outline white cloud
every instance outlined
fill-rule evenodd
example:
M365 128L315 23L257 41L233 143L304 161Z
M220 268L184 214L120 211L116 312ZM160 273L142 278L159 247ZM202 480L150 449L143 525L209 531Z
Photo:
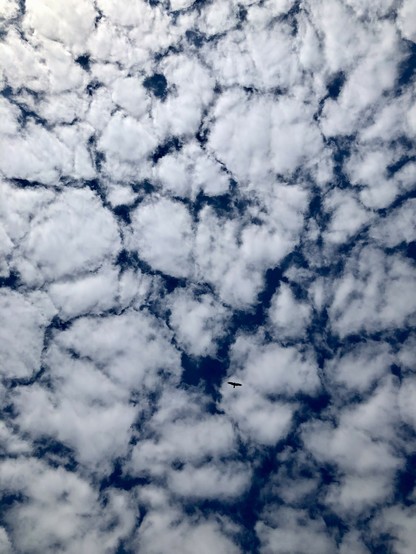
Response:
M183 204L161 197L150 198L136 208L132 215L132 233L128 241L129 248L137 250L140 256L155 269L176 277L187 277L193 274L192 254L193 243L192 226L192 219L187 209Z
M365 17L370 19L374 18L381 17L394 13L394 8L397 7L397 3L393 0L368 0L364 1L354 0L347 0L347 5L351 6L354 10L356 12L357 16L361 18Z
M97 273L81 277L75 280L63 281L52 284L49 288L49 293L54 305L59 308L59 314L62 319L70 319L73 317L87 313L94 314L107 310L117 305L118 283L118 274L117 270L110 268L104 268Z
M179 154L168 154L161 159L156 166L155 171L155 175L165 191L175 196L190 197L193 201L201 190L208 196L213 196L226 193L229 187L229 178L220 168L219 164L210 157L205 154L195 142L189 142L184 147Z
M326 210L331 213L331 220L325 232L324 237L329 243L340 244L347 241L363 228L372 218L372 214L367 211L351 194L335 190L329 195L325 199L324 205Z
M390 442L392 446L397 446L394 444L398 439L395 428L399 421L399 417L397 407L397 384L394 378L390 375L381 380L378 386L370 397L357 405L353 405L345 409L340 418L340 424L362 430L376 440L383 440Z
M404 153L401 149L381 147L377 144L360 144L359 148L354 149L346 164L346 170L351 182L355 186L360 187L359 198L366 208L376 209L385 208L389 206L398 195L401 189L406 189L405 182L401 183L400 173L391 178L387 175L387 167L399 160ZM360 218L358 212L356 217Z
M202 554L210 554L214 552L221 554L238 554L242 551L233 543L232 536L235 532L235 526L232 534L228 529L229 525L227 521L219 517L213 517L205 519L201 517L187 517L177 509L168 509L164 506L164 509L151 510L144 518L138 531L137 542L137 549L148 554L157 554L170 551L191 554L195 553L195 545L198 545L198 551Z
M85 46L85 41L93 30L96 13L93 3L88 0L70 0L63 3L55 2L52 0L28 0L25 5L25 15L23 23L23 27L28 31L42 36L51 40L62 41L64 45L74 51L74 53L82 53Z
M385 477L378 475L373 476L369 475L363 476L347 475L341 479L336 485L330 487L325 501L338 513L344 516L350 517L364 512L370 509L383 504L392 498L394 485L390 474Z
M151 69L151 59L153 54L166 49L180 36L181 29L170 24L170 19L163 8L150 6L147 0L140 0L133 4L116 0L98 0L97 6L102 12L104 16L99 22L94 33L90 36L87 45L94 59L120 64L123 68L134 69L140 66L140 69Z
M129 402L129 391L110 377L85 356L74 356L74 352L59 345L62 335L58 335L58 339L52 343L45 355L46 376L49 380L51 387L45 388L42 381L29 387L18 389L14 396L14 403L18 412L19 425L33 438L51 437L75 450L77 461L90 470L103 474L109 470L112 460L126 454L131 432L130 428L137 415L137 409Z
M245 306L251 304L260 291L262 284L262 275L258 269L252 265L248 266L239 246L239 239L240 225L238 221L231 219L223 220L218 218L210 208L204 208L199 215L199 220L195 240L195 254L198 272L201 280L213 283L222 301L235 306Z
M130 186L123 183L114 183L110 182L106 184L106 198L107 200L113 208L119 206L131 206L137 198L136 194Z
M197 19L197 23L200 30L208 35L215 35L226 31L232 28L237 23L236 11L231 1L215 0L212 2L202 6L201 13Z
M398 505L394 505L390 507L386 507L376 519L374 523L373 529L377 534L388 533L392 539L392 544L398 554L411 554L416 540L416 536L414 522L416 515L414 506L407 507Z
M30 44L20 38L16 30L10 29L5 38L0 44L0 58L2 61L0 77L3 87L7 83L18 91L23 85L35 91L45 90L48 84L48 67L40 62L40 56ZM19 64L14 63L16 59L19 59Z
M313 356L310 352L302 353L293 347L283 347L275 343L262 343L261 337L252 337L240 334L232 348L231 361L231 369L238 371L239 378L245 383L264 394L279 394L293 396L300 393L314 394L320 390L320 382L317 371L317 366Z
M222 388L222 400L220 406L231 419L243 435L251 441L260 445L271 446L275 444L286 437L290 430L292 419L296 406L281 402L271 401L262 396L251 386L246 384L239 389L238 393L227 384L224 384Z
M307 164L320 154L322 147L322 139L316 124L312 119L313 111L301 98L291 97L281 97L274 101L270 99L249 99L247 95L235 91L224 93L216 104L213 114L215 119L209 139L209 145L243 185L252 181L267 180L272 172L284 174L292 172L299 166ZM244 129L242 133L242 122L244 122Z
M2 120L2 128L1 130L2 134L9 135L13 136L18 133L19 126L18 119L20 113L19 109L5 98L0 98L0 116Z
M321 123L322 130L326 136L342 134L352 134L357 126L358 118L368 116L378 104L384 100L382 95L392 88L397 77L398 66L403 56L401 46L399 42L395 25L389 21L385 21L369 31L367 29L367 38L360 37L357 32L360 27L356 21L353 33L358 35L351 38L356 44L345 51L350 53L352 49L366 47L365 55L358 61L347 75L347 79L337 100L330 99L326 101L322 114ZM345 28L338 36L345 36ZM339 48L333 51L341 52ZM337 23L343 25L342 20ZM334 1L331 6L335 5Z
M306 327L310 321L311 313L311 307L306 303L301 301L297 301L288 285L281 283L279 290L273 295L270 308L268 313L272 331L275 337L283 339L301 337L305 334Z
M212 68L219 81L226 86L238 85L248 87L252 86L265 90L275 87L288 88L302 82L299 64L295 53L293 41L290 36L290 31L286 25L276 23L271 25L264 25L260 32L255 24L251 30L234 30L229 32L218 41L215 48L210 45L203 49L204 56ZM224 24L229 24L233 22L233 18L227 19ZM270 11L267 9L267 16L271 17Z
M106 260L114 260L121 245L115 220L109 211L104 208L98 198L88 189L68 189L56 196L55 201L36 213L31 223L30 231L21 244L21 252L24 257L33 267L32 272L21 266L21 259L17 260L25 279L30 282L38 282L42 279L54 280L76 274L85 273L96 270Z
M339 549L340 554L370 554L370 552L363 542L363 538L361 537L359 532L355 530L351 530L346 533L343 537Z
M416 8L414 3L410 0L404 0L398 12L398 26L404 38L413 42L416 42L416 32L412 23L412 22L416 16Z
M262 492L270 501L277 497L281 499L286 505L294 507L300 507L305 506L309 499L315 498L319 491L321 481L318 469L309 455L306 451L300 451L288 446L276 454L277 470L270 477L266 486Z
M7 40L0 45L0 53L4 55L2 67L4 73L3 76L16 91L19 99L19 88L27 88L35 92L58 93L73 89L80 90L84 84L86 78L82 69L75 63L73 58L64 45L54 40L46 39L36 32L27 34L27 40L23 39L15 29L11 29L7 36ZM21 56L21 63L15 64L15 58Z
M196 465L200 464L208 459L213 458L216 462L223 457L232 454L236 448L236 438L233 428L228 419L218 416L206 417L200 413L192 414L193 418L187 415L185 409L181 419L172 422L168 419L162 422L156 420L149 422L156 438L143 440L133 449L131 465L133 473L138 474L142 473L160 476L167 472L170 464L176 461ZM174 402L175 398L172 393L168 393L168 398ZM188 399L188 407L192 399ZM210 481L206 479L206 487Z
M160 65L160 69L166 77L169 85L174 87L163 103L159 102L154 104L152 109L153 123L162 136L190 135L196 133L201 122L204 108L209 104L213 96L214 80L207 69L194 58L181 54L166 57Z
M410 199L397 209L392 211L373 226L370 231L371 237L375 239L381 246L385 246L391 248L403 242L410 242L414 239L416 232L416 199Z
M364 145L368 142L374 141L374 146L380 146L380 141L384 141L386 153L392 148L387 143L404 135L415 136L416 129L414 122L415 105L413 96L410 91L403 90L403 93L392 101L384 103L372 118L369 125L359 129L359 136Z
M0 487L10 498L0 528L0 551L112 554L121 548L146 554L212 552L227 554L250 551L257 532L260 553L368 553L372 543L405 554L413 548L413 509L400 502L395 480L415 444L407 435L416 424L414 363L414 267L405 250L414 237L414 163L411 159L411 142L416 136L416 106L412 84L396 81L409 59L413 4L407 0L339 0L296 3L292 0L163 1L71 0L65 3L27 0L22 14L17 2L1 3L0 80L1 89L0 180L0 355L4 383L0 388L2 410ZM216 364L228 369L215 398L206 392L218 381L189 385L180 357L216 356L218 343L231 348ZM302 399L322 392L320 376L331 401L317 415ZM166 97L161 98L145 85L157 73L166 77ZM280 271L285 278L278 288L265 277L268 269ZM212 502L223 510L232 505L229 519L207 511ZM35 376L34 384L9 386L8 379ZM121 205L130 211L131 225L112 211ZM121 260L122 269L115 267L121 247L132 255ZM233 390L226 379L237 379L244 385ZM248 530L239 518L251 516L253 525ZM269 307L256 304L273 293ZM391 374L393 362L400 367L400 377ZM252 512L244 511L248 489ZM135 485L135 478L149 480L149 485ZM75 61L84 54L86 65Z
M329 380L337 385L341 385L345 387L350 391L364 393L380 379L389 373L390 367L394 359L390 347L386 344L370 341L355 346L351 350L347 350L343 355L339 355L325 365L325 374Z
M84 467L98 474L104 475L110 473L112 461L127 454L130 435L130 428L136 419L136 409L128 404L118 391L113 392L114 385L104 376L96 370L89 368L87 364L73 362L67 357L61 357L60 361L66 370L75 372L69 378L61 375L56 381L57 392L50 392L40 386L36 385L20 390L15 398L15 404L19 412L18 420L21 427L34 439L40 439L44 437L51 437L74 449L77 461Z
M107 126L111 118L112 113L115 108L110 91L103 87L101 87L94 91L93 97L89 102L86 117L86 122L92 126L97 132L102 132Z
M330 3L321 1L317 2L308 2L307 11L310 15L312 22L318 30L323 39L323 51L328 69L331 73L348 69L356 63L363 55L366 51L371 40L371 35L366 35L366 28L341 1L337 0Z
M404 366L406 369L410 369L416 372L416 361L414 356L414 352L416 347L416 338L410 334L410 337L405 340L400 346L400 350L398 354L398 359L400 364Z
M0 181L0 209L1 223L13 243L19 243L24 236L29 232L34 213L41 211L55 198L53 192L42 188L30 188L20 189L4 181Z
M12 426L2 422L0 424L0 448L3 454L14 457L21 455L30 455L32 451L31 445L29 441L20 437L18 433L16 433ZM1 529L0 531L0 536L1 538ZM0 545L2 544L0 538Z
M3 377L14 378L27 378L40 369L45 329L56 311L53 305L45 294L39 291L24 295L3 288L0 292L0 364Z
M370 437L361 430L350 427L340 427L333 429L329 425L321 423L305 429L304 440L307 447L319 461L330 461L337 464L346 474L353 473L365 475L392 471L399 467L399 461L394 455L391 448L384 444L373 442Z
M195 253L199 278L203 281L207 280L215 286L217 292L223 301L237 307L244 307L254 302L263 285L263 274L269 267L273 267L288 253L298 240L303 224L303 214L307 205L307 193L299 187L282 185L271 188L265 187L263 191L253 190L250 199L255 201L246 214L257 218L259 222L255 224L242 217L218 217L210 207L206 207L199 212L195 243Z
M335 425L323 421L306 423L302 429L302 438L306 447L320 463L329 463L334 465L337 471L338 479L330 485L327 491L326 501L334 511L344 517L358 514L374 506L383 504L392 496L394 487L393 476L402 464L398 447L397 426L399 422L396 397L397 391L391 379L386 379L368 399L358 404L352 404L339 413Z
M196 468L186 465L183 469L176 471L171 471L168 480L169 486L173 493L178 495L196 499L229 499L240 496L248 487L250 483L250 474L244 465L239 463L217 464L213 463L209 463Z
M19 5L17 0L0 0L0 25L1 27L5 26L5 22L8 23L8 21L16 17L19 11Z
M125 78L120 78L115 81L112 86L113 90L112 94L112 98L114 102L125 110L133 117L139 118L145 115L148 110L149 102L146 92L140 80L133 77L127 77Z
M5 277L9 276L10 272L9 263L11 253L13 249L13 244L0 222L0 276Z
M191 355L200 356L215 355L217 347L216 343L217 339L224 335L226 331L227 317L227 310L220 304L213 299L211 295L206 294L193 298L191 291L186 290L176 292L169 297L169 305L171 309L170 324L172 326L179 341Z
M57 344L62 348L68 351L67 355L71 357L71 352L75 352L79 357L90 359L114 381L128 390L142 390L144 386L152 389L160 386L171 378L175 383L180 373L180 365L179 354L171 344L171 335L168 329L159 321L145 311L128 310L119 315L112 315L105 317L84 317L77 320L68 330L61 333L56 337ZM157 374L163 371L163 377Z
M196 0L170 0L170 6L172 10L178 10L185 9L193 5L195 1Z
M86 134L83 130L74 128L67 129L52 133L43 127L29 123L23 133L11 138L6 135L0 137L0 169L7 178L14 179L25 179L31 181L37 181L50 186L58 186L61 175L87 179L93 177L94 173L88 153L85 146Z
M398 398L399 407L401 416L404 421L416 429L416 406L414 401L416 392L416 377L410 376L405 378L401 384L401 386Z
M385 256L381 251L366 246L357 255L353 255L348 264L344 275L335 281L332 286L334 298L329 312L333 328L341 337L358 332L362 330L369 332L404 325L412 319L416 305L413 292L415 281L414 271L409 262L400 256Z
M2 526L0 529L0 545L1 551L5 554L12 554L12 545L9 539L9 537L6 531Z
M108 492L106 507L102 506L97 493L89 483L74 473L65 471L61 468L53 469L37 459L32 458L2 461L0 465L0 479L2 490L12 493L24 494L25 502L13 506L8 512L5 519L9 532L9 538L14 551L53 552L58 544L61 551L67 554L78 552L96 554L113 552L121 539L128 537L135 523L134 509L126 494L118 491Z
M99 148L102 149L107 156L116 158L122 162L135 163L141 162L157 145L157 140L148 121L138 121L130 116L124 116L118 111L110 120L101 137L98 144Z
M84 120L87 104L84 98L78 94L73 92L65 92L61 94L47 95L45 99L38 104L38 112L40 116L48 120L49 123L54 125L64 123L71 124L74 120L79 119ZM74 131L78 126L74 125L73 128L67 129L66 132ZM92 129L90 129L90 134L92 134Z
M145 274L138 270L136 271L130 269L122 273L119 278L119 294L118 298L121 308L125 308L131 305L138 308L144 305L146 300L149 298L156 298L159 294L161 287L157 279Z
M287 554L295 552L299 554L332 554L335 550L336 546L334 541L330 535L323 519L319 518L313 519L303 510L296 510L289 508L279 508L275 506L270 506L265 514L267 523L260 521L256 524L256 531L261 543L260 552L263 554Z

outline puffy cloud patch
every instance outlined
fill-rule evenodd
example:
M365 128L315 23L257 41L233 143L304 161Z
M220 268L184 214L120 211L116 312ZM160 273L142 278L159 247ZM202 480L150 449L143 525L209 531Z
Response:
M275 552L279 554L289 554L290 552L318 554L329 554L333 552L336 547L335 542L328 531L323 520L319 518L311 519L305 511L288 508L279 508L276 506L270 506L265 516L265 520L259 521L256 525L256 530L261 542L260 552L263 554L270 554Z
M393 354L388 344L370 341L355 346L341 355L328 362L325 367L325 372L327 376L334 384L344 386L350 391L365 393L380 379L389 373L390 367L394 359Z
M143 386L151 389L160 383L160 374L164 375L166 380L169 375L175 383L180 373L179 354L171 344L171 335L168 329L154 317L144 311L129 310L119 315L110 315L106 317L86 317L79 319L67 330L59 334L56 339L58 346L68 352L69 357L73 351L78 357L89 359L115 382L129 390L140 390Z
M358 40L358 30L361 26L355 26L351 39L358 42L348 50L361 48L367 43L368 50L350 71L346 82L337 100L329 99L325 103L321 123L324 134L328 136L342 134L351 134L356 127L358 117L369 116L368 111L373 110L373 106L382 101L382 94L391 90L397 77L399 64L403 58L402 48L399 42L395 25L387 20L370 32L376 35L371 39ZM341 36L345 35L346 30L344 26ZM337 24L342 24L340 20Z
M132 471L136 474L145 474L162 475L167 471L169 464L176 462L187 464L199 465L208 459L213 459L217 461L231 453L236 449L236 437L231 424L226 418L218 416L208 418L198 414L192 414L193 418L186 417L185 409L181 419L172 422L165 420L162 426L160 420L150 422L156 434L155 438L142 440L132 453ZM205 482L207 487L211 481L208 477L204 480L201 476L200 480ZM167 399L176 400L171 393Z
M265 394L295 396L300 393L313 395L320 390L320 382L317 371L317 366L311 353L303 353L292 347L283 347L275 343L262 343L261 337L249 337L241 335L237 339L232 348L232 366L246 383Z
M398 12L398 25L401 32L405 39L416 42L416 34L411 22L416 14L416 9L413 3L409 0L404 0Z
M25 14L23 26L28 32L37 33L50 40L62 41L64 45L77 53L82 53L85 42L89 35L93 31L96 14L94 6L89 0L84 0L80 2L76 0L71 0L62 4L47 0L36 1L30 0L25 4Z
M272 173L285 174L293 172L301 165L319 155L322 148L322 139L316 124L312 118L313 112L305 102L295 97L283 97L273 101L269 99L251 99L241 92L227 92L222 95L216 105L213 114L215 118L209 141L209 145L217 155L243 184L251 182L268 181ZM244 120L244 132L241 132L241 125Z
M88 313L100 313L117 305L118 283L118 272L110 268L106 268L96 274L92 274L78 279L74 281L62 281L52 284L49 289L49 293L54 303L59 309L59 314L62 319L70 319L76 316Z
M347 194L339 191L334 191L330 196L325 197L325 207L331 214L331 220L327 228L324 236L326 240L333 244L337 245L347 241L365 225L372 219L372 214L367 211L351 194Z
M157 146L157 140L152 131L150 125L145 122L140 122L129 116L124 116L118 111L111 119L104 130L99 142L99 146L107 156L113 157L122 162L139 163Z
M5 521L9 531L9 540L14 551L29 551L35 544L37 550L45 552L53 551L58 543L63 552L89 552L93 554L101 552L113 552L120 540L129 536L135 521L135 511L127 495L118 491L110 491L107 496L105 508L102 506L98 493L87 481L75 473L66 471L62 468L52 468L34 458L1 461L0 467L0 479L2 490L15 495L24 495L24 503L15 505L8 513Z
M56 312L56 310L46 294L39 292L35 292L25 295L2 289L0 293L0 357L1 373L3 377L12 378L28 378L34 373L40 370L42 349L43 350L45 329Z
M387 532L391 538L391 545L398 554L411 554L415 539L416 540L413 522L416 515L414 506L407 507L395 505L390 507L385 508L382 512L376 519L373 529L377 534Z
M274 445L286 437L290 430L291 425L296 405L283 402L271 401L258 393L255 389L250 386L244 386L237 396L234 390L228 384L224 384L222 392L223 394L221 407L236 425L243 435L247 437L250 441L261 446L270 446Z
M156 166L155 174L165 191L175 196L189 197L193 200L201 190L208 196L220 195L227 192L229 188L229 178L221 169L218 163L212 158L203 153L197 144L190 142L181 150L179 154L169 154L163 157Z
M416 392L416 379L414 376L410 376L405 378L401 385L398 401L401 416L404 421L416 429L416 410L414 400Z
M306 303L301 301L297 301L292 292L289 286L282 283L277 293L273 296L269 312L270 323L274 336L281 339L302 337L309 322L311 314L311 307Z
M333 328L341 337L361 331L371 332L403 325L412 320L416 306L412 292L415 282L415 276L411 264L404 258L397 256L384 256L380 250L370 248L363 248L356 258L352 257L343 276L336 280L333 287L334 298L330 308L330 315Z
M21 250L23 259L17 258L17 264L25 278L29 282L39 282L40 278L48 280L56 280L70 275L90 272L98 269L105 260L115 260L120 246L120 240L116 223L111 213L104 208L98 198L88 189L68 189L56 196L55 200L36 214L31 224L30 231L22 242Z
M193 554L196 543L201 554L208 554L214 551L220 554L238 554L242 552L233 541L233 536L236 532L236 528L227 519L213 516L206 518L196 516L187 518L179 509L173 509L165 504L157 505L157 509L150 510L144 518L138 532L137 541L137 548L149 554L157 554L171 549L186 554Z
M172 84L173 89L164 102L155 104L152 111L155 127L160 130L162 136L188 136L197 132L203 116L203 111L213 98L214 80L209 71L196 59L182 54L169 56L165 58L161 64L160 68L166 75L168 82Z
M65 129L56 129L55 134L41 126L29 123L23 133L11 138L6 135L0 136L0 170L8 179L22 179L41 183L51 186L58 185L61 177L72 177L76 179L92 179L95 174L89 155L84 143L89 138L88 129L72 127Z
M155 197L139 205L132 215L132 233L128 240L129 247L138 251L139 255L154 269L176 277L190 277L193 272L192 253L193 245L192 220L188 210L184 204L161 197Z
M195 242L195 253L198 271L201 280L206 280L214 285L222 300L236 307L246 307L254 302L263 285L263 274L268 268L273 267L286 255L299 239L303 224L302 214L307 207L307 193L299 187L275 186L271 191L267 186L263 192L255 192L251 198L252 204L247 209L247 213L258 220L253 224L251 217L247 223L244 219L235 217L231 218L220 217L209 207L203 208L199 213Z
M200 356L215 355L217 347L217 340L226 333L227 325L227 310L207 294L195 298L187 291L174 293L170 299L170 305L171 313L169 321L175 332L178 340L191 355Z
M240 496L248 488L250 475L245 469L244 464L232 463L227 464L207 464L197 468L189 467L185 466L183 469L171 472L168 482L173 493L178 495L196 499L228 499Z

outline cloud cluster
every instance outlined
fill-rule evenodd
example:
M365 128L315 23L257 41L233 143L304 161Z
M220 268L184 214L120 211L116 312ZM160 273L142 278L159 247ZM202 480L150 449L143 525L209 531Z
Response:
M416 127L414 2L251 0L138 0L134 4L110 0L0 2L0 411L0 551L8 553L128 553L161 554L169 552L268 553L413 553L416 492L414 478L416 367L415 233L416 229L414 189ZM242 382L242 388L230 388L228 380Z

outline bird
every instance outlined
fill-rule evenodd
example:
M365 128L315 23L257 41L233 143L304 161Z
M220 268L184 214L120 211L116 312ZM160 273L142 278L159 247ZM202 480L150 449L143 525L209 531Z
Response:
M242 384L240 383L228 381L228 384L232 385L234 389L237 386L242 386Z

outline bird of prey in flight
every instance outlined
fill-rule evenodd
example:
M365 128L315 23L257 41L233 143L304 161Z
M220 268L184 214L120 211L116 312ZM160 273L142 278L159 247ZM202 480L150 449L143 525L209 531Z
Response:
M241 383L233 382L229 381L228 384L232 385L234 389L237 386L242 386L242 384Z

